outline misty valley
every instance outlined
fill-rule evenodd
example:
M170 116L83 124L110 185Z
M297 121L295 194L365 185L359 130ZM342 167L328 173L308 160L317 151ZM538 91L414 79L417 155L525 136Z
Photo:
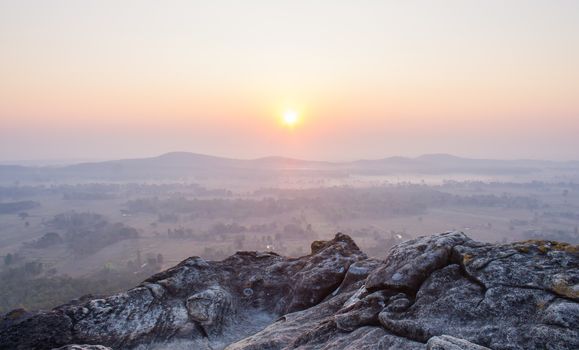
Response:
M272 0L228 1L0 0L0 350L578 350L579 342L579 0L396 1Z
M66 168L31 168L41 180L17 181L6 179L0 189L0 313L16 309L47 309L88 294L107 295L130 288L149 276L170 267L191 256L199 256L207 260L221 260L239 251L269 251L292 257L308 255L311 241L330 239L337 231L350 235L365 253L374 258L385 258L389 248L401 242L432 233L458 230L479 241L501 243L537 239L579 244L579 174L568 170L525 174L489 167L477 175L472 169L472 160L454 160L463 164L463 171L450 172L443 167L435 175L414 170L399 174L387 173L367 164L362 168L336 164L309 166L298 161L268 164L255 179L245 177L246 170L238 164L228 170L223 163L196 166L186 154L168 163L161 157L138 162L165 162L144 173L142 164L133 170L134 161L108 179L98 173L99 167L109 167L106 163L77 165L91 169L84 173L74 172L74 178L65 176ZM158 171L164 166L164 172L177 167L201 169L201 175L191 170L192 178L184 179L182 173L141 177ZM63 177L45 181L43 170L48 174L57 172Z

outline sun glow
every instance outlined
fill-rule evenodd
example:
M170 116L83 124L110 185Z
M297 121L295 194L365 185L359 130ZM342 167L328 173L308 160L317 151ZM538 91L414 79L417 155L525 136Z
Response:
M287 126L292 127L296 125L299 120L299 116L297 112L293 110L288 110L283 113L283 123Z

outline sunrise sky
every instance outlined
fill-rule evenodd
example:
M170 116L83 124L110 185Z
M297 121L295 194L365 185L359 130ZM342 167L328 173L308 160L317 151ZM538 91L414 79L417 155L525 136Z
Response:
M151 156L171 151L185 151L243 158L277 155L310 159L341 160L430 153L450 153L467 157L567 159L579 159L579 1L487 0L392 1L342 0L280 1L166 1L0 0L0 162L33 159L110 159ZM295 123L283 119L290 113L297 115Z

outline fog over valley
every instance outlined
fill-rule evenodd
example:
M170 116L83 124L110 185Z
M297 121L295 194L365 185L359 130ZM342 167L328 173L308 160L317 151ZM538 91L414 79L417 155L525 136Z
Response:
M579 0L366 0L356 1L186 0L0 0L0 350L578 350L579 342Z
M248 160L229 159L181 152L164 154L159 157L46 167L2 166L0 193L0 254L2 258L2 310L6 312L16 307L49 308L87 293L110 293L128 288L147 276L167 268L190 256L198 256L210 260L221 260L238 251L272 251L282 255L298 257L307 254L311 241L328 239L338 232L349 234L368 255L383 259L389 248L397 243L435 232L459 230L478 240L486 242L507 242L540 238L573 243L579 243L579 162L523 161L503 161L468 159L445 155L428 155L415 158L399 157L343 163L306 161L277 157Z

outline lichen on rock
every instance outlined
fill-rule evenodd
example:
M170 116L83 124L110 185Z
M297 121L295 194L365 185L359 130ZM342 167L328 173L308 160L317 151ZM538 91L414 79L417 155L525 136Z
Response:
M579 259L576 246L550 241L530 241L505 244L477 243L458 231L412 239L393 247L384 261L368 258L348 236L339 233L332 240L313 242L311 254L297 258L286 258L273 253L239 252L222 261L206 261L197 257L189 258L172 268L151 277L133 289L104 298L89 298L69 303L48 311L31 312L16 310L0 318L0 349L128 349L161 349L177 343L181 347L236 350L279 349L350 349L468 350L579 349Z

